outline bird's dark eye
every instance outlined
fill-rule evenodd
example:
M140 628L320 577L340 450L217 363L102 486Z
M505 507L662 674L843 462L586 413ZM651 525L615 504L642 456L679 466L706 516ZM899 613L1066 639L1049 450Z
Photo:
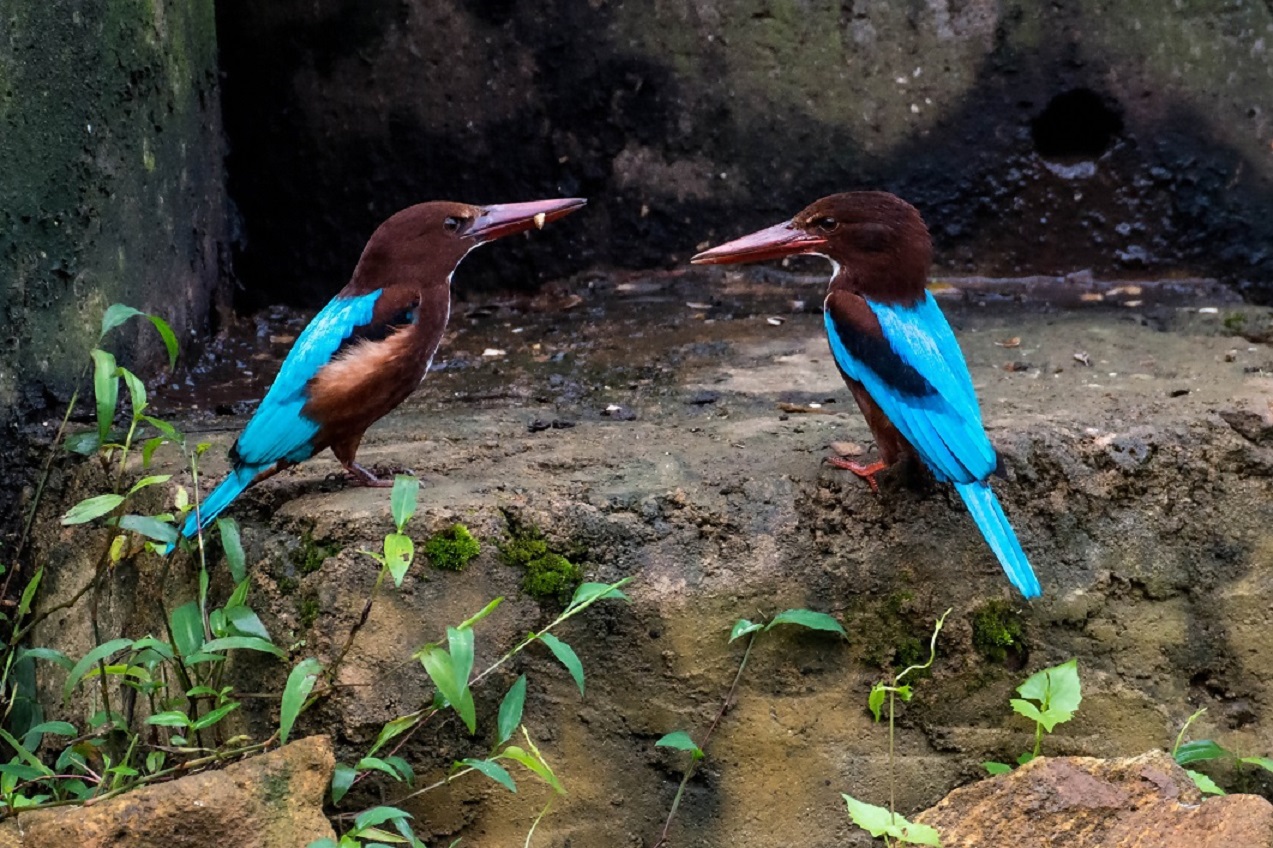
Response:
M445 231L453 233L457 232L460 228L463 222L462 218L454 216L447 216L443 223Z
M813 221L812 224L814 228L824 233L830 233L835 231L838 226L838 221L832 217L828 216L824 216Z

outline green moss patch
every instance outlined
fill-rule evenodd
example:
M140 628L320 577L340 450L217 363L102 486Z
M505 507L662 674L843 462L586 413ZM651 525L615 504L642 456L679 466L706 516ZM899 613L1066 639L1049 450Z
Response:
M1016 655L1022 653L1025 649L1023 625L1020 617L1004 600L990 600L973 612L973 644L977 651L988 660L995 663L1002 663L1006 661L1010 653Z
M562 601L567 600L582 578L582 569L561 554L551 551L540 533L533 529L515 528L513 536L500 545L501 558L508 564L526 569L522 584L523 591L538 599L555 598Z
M297 569L303 576L316 572L327 559L338 554L341 549L338 545L322 544L315 541L310 531L306 530L302 536L300 545L293 554L292 559Z
M432 536L424 545L424 552L434 568L460 572L468 563L480 553L480 544L464 524L456 523L451 527Z

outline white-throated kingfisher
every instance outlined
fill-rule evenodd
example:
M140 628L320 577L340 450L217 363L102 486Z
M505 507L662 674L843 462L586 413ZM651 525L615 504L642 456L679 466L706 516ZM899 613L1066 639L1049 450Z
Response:
M586 205L582 198L565 198L481 207L452 202L428 202L405 208L384 221L369 238L348 284L308 323L288 354L269 390L230 451L231 472L186 519L180 533L188 539L207 526L245 489L283 469L309 459L327 447L358 484L370 486L391 486L354 461L366 429L401 403L426 376L450 316L450 282L457 265L475 247L498 238L543 226Z
M824 322L833 357L865 418L878 446L879 460L869 466L830 456L828 462L861 476L878 492L875 475L910 453L917 455L939 480L952 482L1013 585L1027 598L1037 597L1042 590L1014 531L986 480L999 469L999 459L985 432L969 371L951 328L926 286L933 252L929 232L916 208L885 191L835 194L817 201L788 221L697 254L691 261L697 264L745 263L805 254L822 256L832 261L833 271L824 303Z

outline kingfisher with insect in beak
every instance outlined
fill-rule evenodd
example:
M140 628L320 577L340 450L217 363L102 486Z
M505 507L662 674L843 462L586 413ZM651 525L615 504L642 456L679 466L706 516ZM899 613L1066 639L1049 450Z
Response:
M968 369L952 330L926 286L933 252L929 232L915 207L885 191L835 194L813 203L790 220L697 254L691 261L696 264L747 263L800 255L817 255L831 260L833 270L824 304L824 322L833 358L875 437L879 460L866 465L831 456L826 461L860 476L878 493L875 475L910 454L918 456L940 481L952 482L1012 584L1028 599L1041 595L1039 582L987 479L1001 469L998 455L987 437Z
M329 448L357 484L387 488L393 481L379 479L354 459L366 429L400 404L426 376L449 319L452 274L472 249L491 240L545 226L585 206L585 199L567 198L481 207L452 202L428 202L405 208L384 221L370 237L347 285L309 323L288 354L269 390L230 451L231 472L186 519L180 535L191 538L204 529L248 487Z

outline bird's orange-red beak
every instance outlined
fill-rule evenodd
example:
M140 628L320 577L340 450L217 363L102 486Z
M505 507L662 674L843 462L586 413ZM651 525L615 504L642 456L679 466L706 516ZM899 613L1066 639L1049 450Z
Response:
M724 264L756 262L815 252L826 244L826 239L806 232L789 221L759 231L699 253L690 259L693 264Z
M561 198L520 203L491 205L484 208L465 235L482 243L535 228L541 228L546 224L557 220L586 205L586 200L581 198Z

